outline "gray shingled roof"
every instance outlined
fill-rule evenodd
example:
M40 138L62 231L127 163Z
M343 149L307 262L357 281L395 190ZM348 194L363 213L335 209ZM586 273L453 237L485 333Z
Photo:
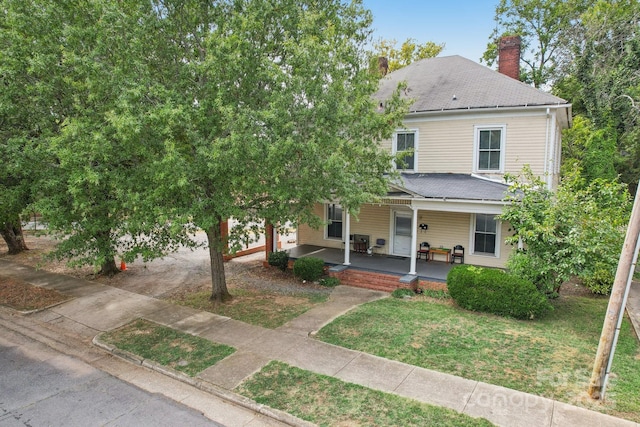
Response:
M415 100L414 104L408 109L412 112L420 112L484 108L562 105L569 104L564 100L504 75L468 59L456 55L452 56L431 58L418 61L389 74L381 80L381 86L375 97L381 100L389 98L400 82L407 81L406 96Z
M508 191L508 185L476 177L466 174L440 173L428 173L416 174L402 173L399 187L404 189L411 193L427 198L442 199L493 201L502 201Z

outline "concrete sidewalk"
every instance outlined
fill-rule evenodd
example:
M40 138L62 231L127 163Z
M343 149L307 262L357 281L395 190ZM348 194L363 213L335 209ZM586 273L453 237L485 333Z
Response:
M635 423L574 406L529 394L421 368L320 342L312 338L314 332L333 319L359 304L389 295L385 293L344 286L337 287L328 302L315 308L280 328L272 330L246 324L229 318L168 303L104 285L36 270L0 260L0 274L16 277L39 286L54 288L75 297L75 299L31 316L36 320L51 323L70 331L92 337L141 317L236 348L236 353L202 372L194 383L202 389L215 392L241 404L243 399L234 397L230 391L252 374L258 371L271 360L278 360L303 369L431 404L450 408L474 417L482 417L499 426L640 426ZM295 425L299 421L284 417L279 421Z

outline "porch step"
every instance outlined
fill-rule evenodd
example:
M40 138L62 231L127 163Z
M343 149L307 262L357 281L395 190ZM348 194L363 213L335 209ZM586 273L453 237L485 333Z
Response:
M392 292L398 288L405 288L412 289L417 283L417 277L412 281L400 281L403 276L399 275L386 274L350 268L339 272L330 271L329 274L340 279L341 283L346 285L387 292Z

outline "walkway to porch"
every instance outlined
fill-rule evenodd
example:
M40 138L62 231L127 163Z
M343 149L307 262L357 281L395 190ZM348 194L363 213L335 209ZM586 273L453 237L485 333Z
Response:
M370 255L359 253L351 252L350 257L350 269L355 269L399 276L405 276L410 270L410 258L397 257L384 254L376 254ZM290 248L288 251L290 258L295 259L307 256L311 256L323 259L327 265L342 265L344 261L344 250L311 245L301 245ZM449 271L452 267L452 264L440 261L427 261L421 259L417 261L416 270L419 280L437 282L446 282L446 278Z

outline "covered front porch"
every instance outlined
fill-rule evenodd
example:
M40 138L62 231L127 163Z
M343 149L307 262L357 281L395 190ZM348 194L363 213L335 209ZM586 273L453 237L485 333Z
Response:
M399 278L406 275L410 268L411 261L410 257L401 257L384 254L376 254L368 255L364 253L351 252L349 269L354 269L371 272L393 275ZM292 259L311 256L322 259L327 265L334 266L343 265L345 257L344 249L331 248L313 245L308 245L304 244L290 248L287 251ZM441 261L425 261L424 257L416 262L416 275L420 281L442 282L446 282L446 278L449 271L454 265Z

